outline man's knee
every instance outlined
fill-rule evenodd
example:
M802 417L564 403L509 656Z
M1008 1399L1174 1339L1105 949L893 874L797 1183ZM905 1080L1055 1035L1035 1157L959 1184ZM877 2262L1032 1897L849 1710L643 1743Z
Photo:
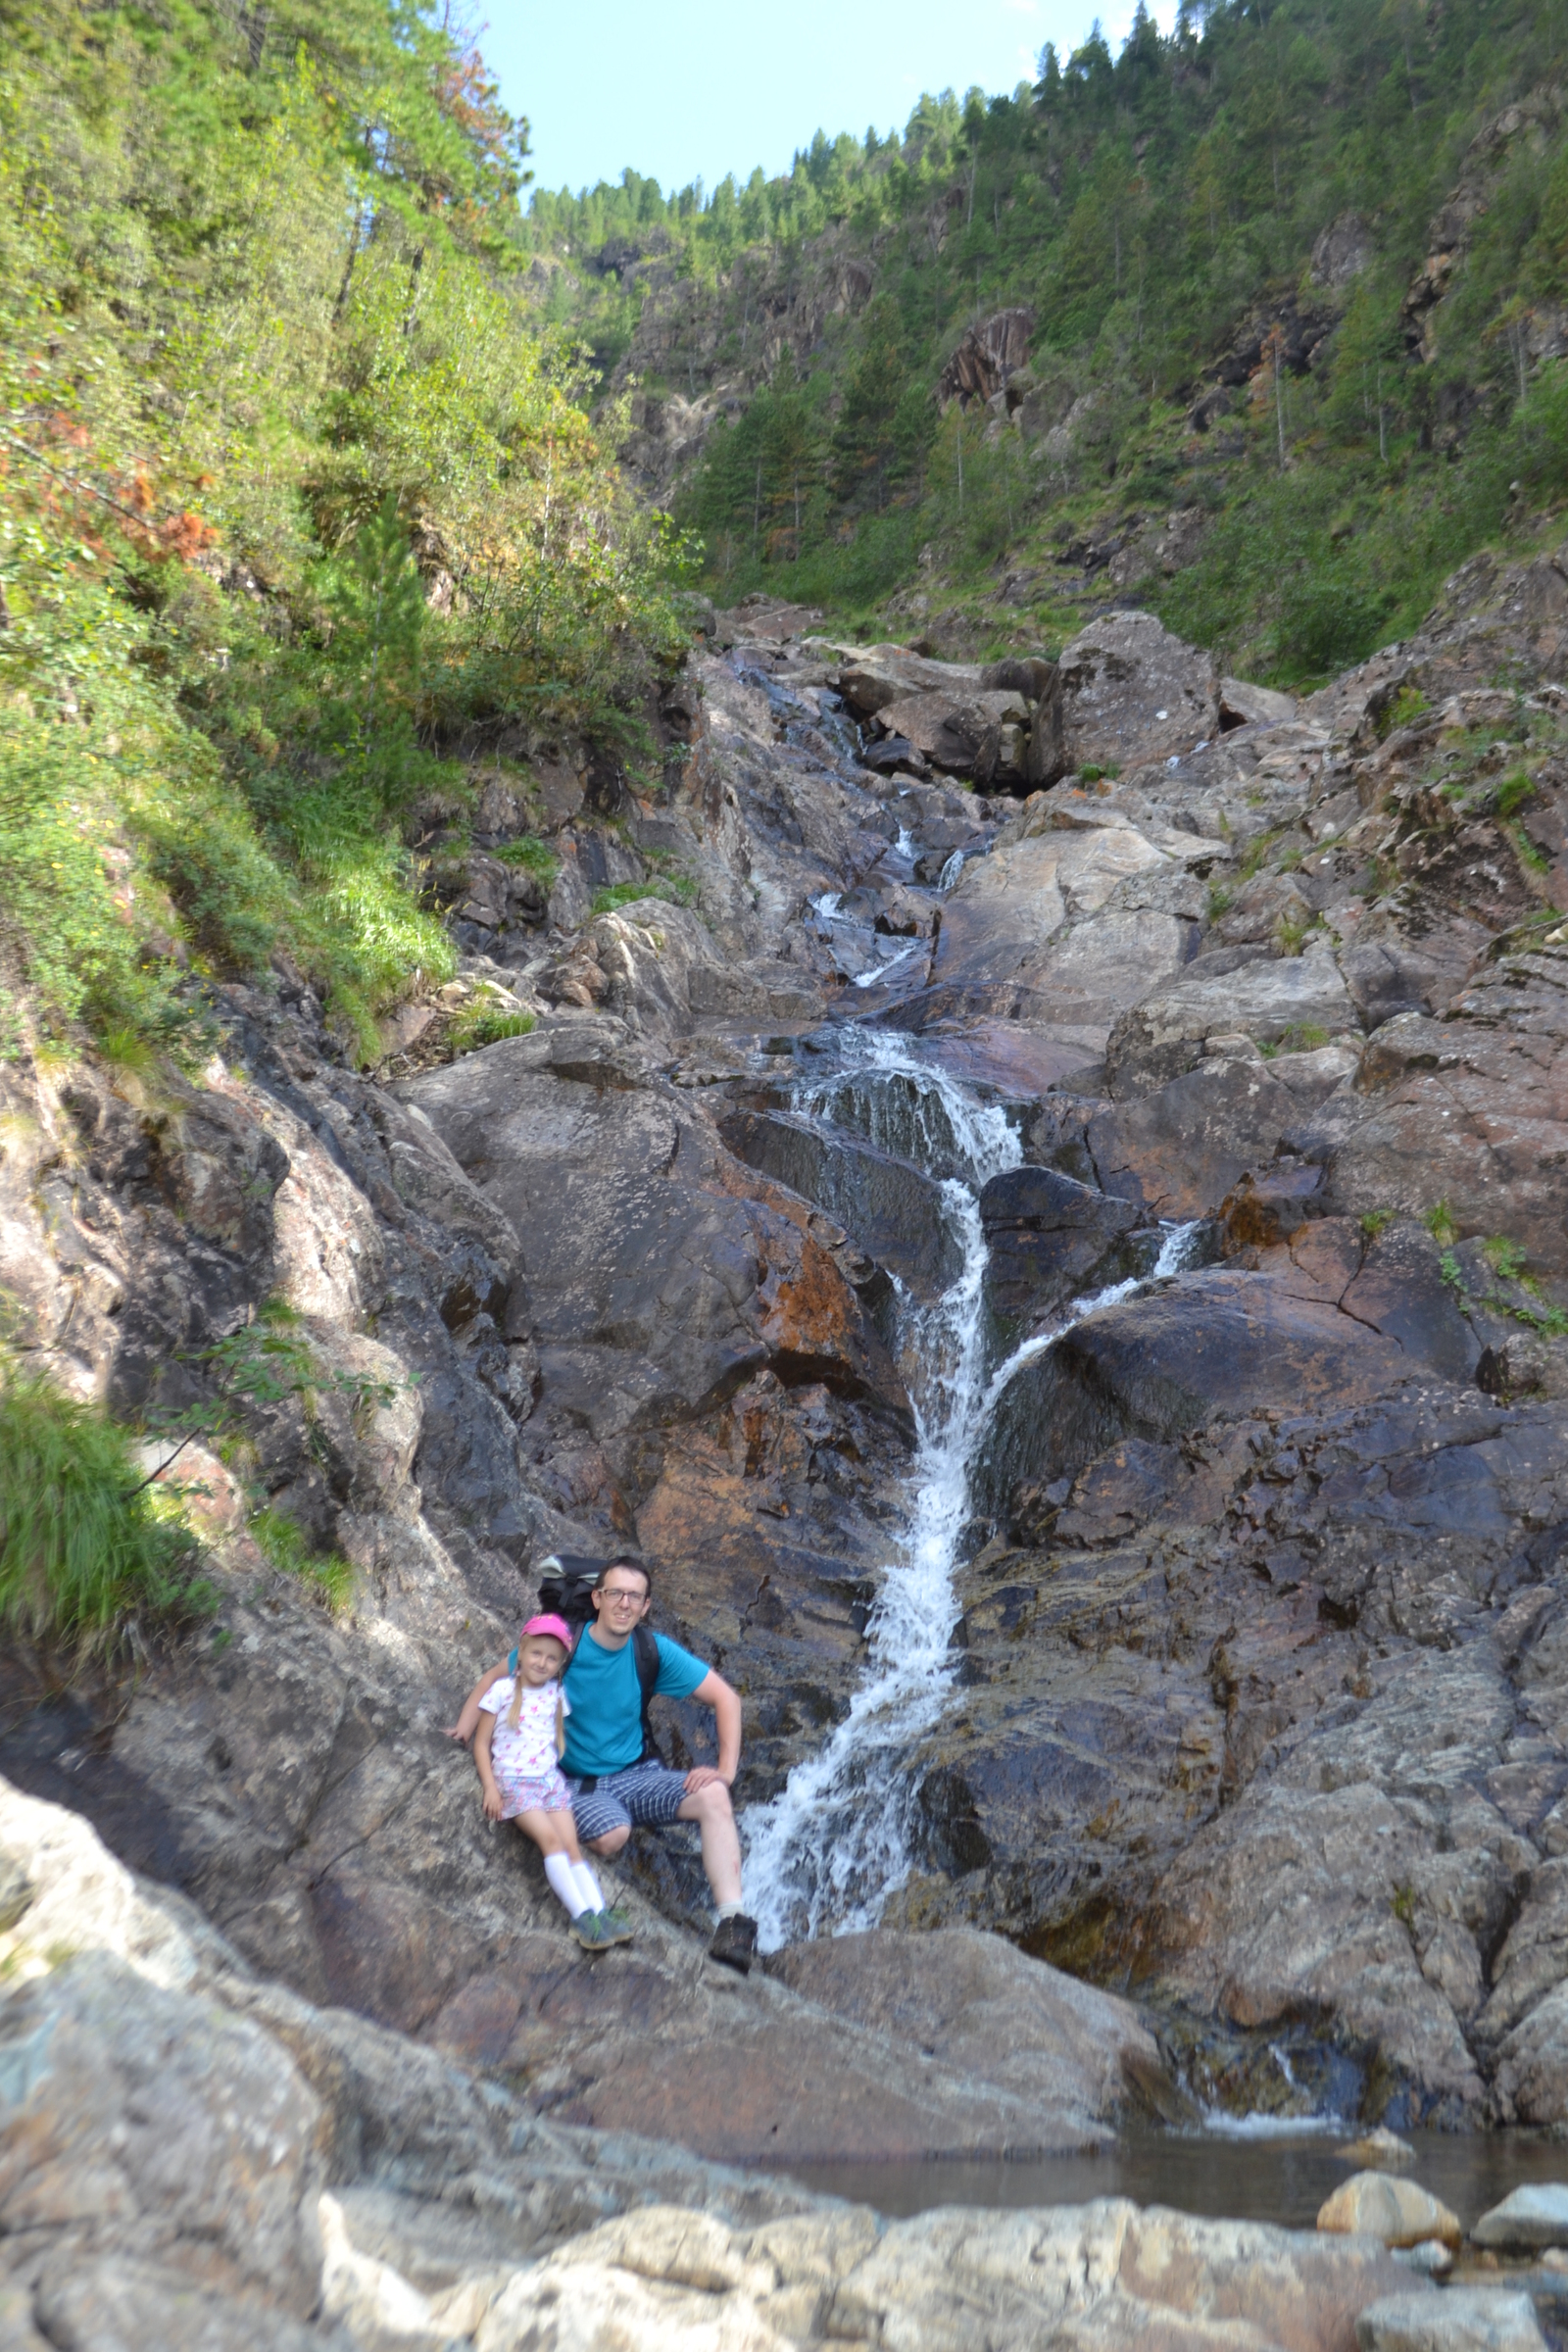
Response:
M611 1858L621 1850L629 1838L630 1829L628 1825L620 1825L607 1832L603 1837L585 1840L589 1850L604 1858Z
M681 1809L682 1815L699 1820L723 1820L732 1817L732 1805L729 1788L719 1781L706 1786L686 1800Z

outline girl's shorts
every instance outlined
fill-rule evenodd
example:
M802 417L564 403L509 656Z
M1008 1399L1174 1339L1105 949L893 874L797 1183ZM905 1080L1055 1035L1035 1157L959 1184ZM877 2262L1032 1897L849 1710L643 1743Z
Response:
M571 1810L571 1793L560 1770L553 1770L543 1776L511 1778L500 1781L504 1802L501 1818L506 1821L531 1811L559 1812Z

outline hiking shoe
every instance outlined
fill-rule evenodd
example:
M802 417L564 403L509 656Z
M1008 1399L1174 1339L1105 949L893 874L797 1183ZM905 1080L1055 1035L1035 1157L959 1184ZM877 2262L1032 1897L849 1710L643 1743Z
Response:
M755 1920L744 1914L736 1914L720 1921L709 1950L709 1957L744 1975L748 1975L757 1947L759 1929Z
M598 1953L608 1950L618 1938L607 1925L606 1914L602 1911L583 1911L570 1922L570 1932L580 1946L590 1953Z
M598 1914L605 1931L606 1943L619 1944L632 1942L635 1931L629 1912L622 1905L610 1905Z

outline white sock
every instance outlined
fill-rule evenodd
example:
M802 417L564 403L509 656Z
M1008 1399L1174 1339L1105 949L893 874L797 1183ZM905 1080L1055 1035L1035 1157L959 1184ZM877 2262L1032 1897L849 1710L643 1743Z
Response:
M583 1908L598 1911L605 1908L603 1892L595 1873L585 1860L567 1865L578 1899Z
M744 1903L741 1899L718 1905L716 1915L720 1923L733 1917L746 1916Z
M545 1873L549 1884L573 1920L586 1910L601 1907L587 1900L578 1887L573 1864L565 1854L557 1852L544 1857Z

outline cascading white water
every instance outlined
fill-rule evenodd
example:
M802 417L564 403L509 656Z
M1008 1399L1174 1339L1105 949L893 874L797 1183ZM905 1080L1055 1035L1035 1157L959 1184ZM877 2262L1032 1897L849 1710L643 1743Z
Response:
M1201 1222L1198 1220L1166 1226L1156 1261L1147 1275L1130 1277L1073 1301L1065 1319L1022 1343L995 1373L987 1387L983 1418L988 1419L1008 1384L1025 1365L1039 1357L1084 1319L1128 1298L1146 1282L1169 1277L1182 1270Z
M803 1106L831 1114L835 1096L857 1095L858 1128L902 1152L962 1169L941 1181L942 1203L961 1261L956 1280L933 1305L901 1293L901 1358L918 1433L904 1556L890 1565L868 1628L869 1667L848 1714L821 1751L796 1768L777 1799L748 1816L748 1894L766 1950L802 1935L872 1925L907 1869L906 1814L910 1796L900 1767L909 1747L936 1720L955 1669L948 1643L956 1614L952 1570L967 1503L967 1465L983 1426L982 1290L987 1251L978 1209L978 1189L1022 1158L1017 1138L1002 1108L978 1105L943 1073L923 1065L901 1036L854 1032L858 1060L803 1094ZM889 1080L904 1080L897 1102L887 1100Z
M913 1408L917 1438L904 1553L889 1565L868 1629L868 1669L847 1716L821 1750L795 1768L779 1796L746 1817L748 1896L765 1951L802 1936L872 1927L909 1868L908 1817L914 1794L906 1767L910 1750L939 1718L956 1669L949 1639L957 1613L954 1584L956 1546L967 1518L969 1472L1000 1396L1013 1374L1085 1314L1129 1294L1138 1284L1129 1280L1082 1301L1061 1325L1026 1344L988 1377L984 1356L983 1295L988 1250L979 1216L978 1192L991 1177L1022 1163L1018 1139L1003 1108L978 1104L943 1072L922 1062L902 1036L852 1031L845 1044L854 1060L800 1092L799 1106L847 1126L904 1157L954 1171L940 1178L943 1208L959 1256L959 1275L936 1302L925 1305L901 1288L900 1361ZM1178 1271L1192 1227L1170 1230L1153 1273Z

